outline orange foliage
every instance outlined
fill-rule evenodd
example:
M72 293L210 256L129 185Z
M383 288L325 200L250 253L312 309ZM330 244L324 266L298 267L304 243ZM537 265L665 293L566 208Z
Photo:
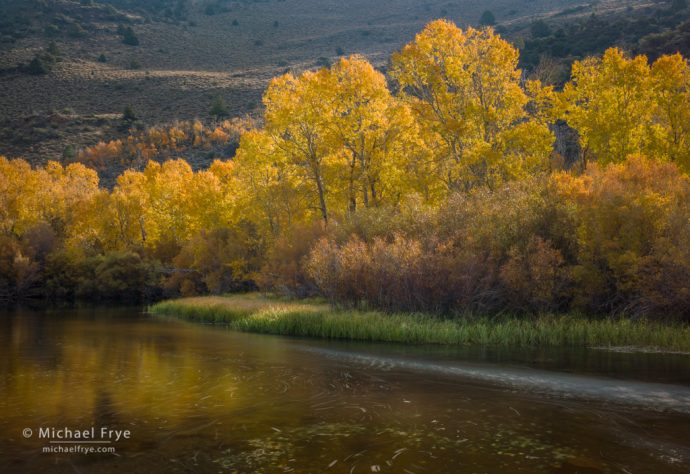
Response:
M402 226L379 212L379 228L389 229L371 238L357 228L335 230L313 248L304 269L323 294L342 304L361 304L389 310L462 311L467 310L529 312L575 310L598 314L622 313L660 317L690 317L690 197L690 180L675 165L641 157L632 157L619 165L591 166L585 177L560 172L545 180L524 181L492 191L485 190L455 194L441 209L416 209L416 217L426 225L417 228Z
M239 136L253 126L253 120L246 118L238 118L231 120L226 120L212 130L207 130L201 122L195 121L177 122L168 127L152 127L144 131L128 136L125 141L117 140L106 142L100 142L94 146L85 148L77 153L77 161L96 168L104 168L113 162L123 164L135 164L142 168L149 160L161 161L167 159L174 158L176 154L189 148L211 149L215 146L224 145L233 142L239 142Z

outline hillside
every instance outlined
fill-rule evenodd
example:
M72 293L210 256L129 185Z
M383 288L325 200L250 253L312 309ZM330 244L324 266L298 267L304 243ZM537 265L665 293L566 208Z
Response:
M587 26L595 20L606 26L610 14L624 19L669 10L668 2L625 1L615 0L587 3L571 0L489 0L484 2L435 0L391 0L377 4L366 0L193 1L171 0L144 2L135 0L77 1L64 0L16 2L4 0L0 3L3 20L0 24L0 155L22 156L37 164L52 159L73 159L75 151L102 141L126 136L132 123L121 122L123 108L131 106L140 127L197 118L207 122L213 98L221 97L227 105L228 116L240 116L259 108L261 94L270 78L291 69L299 71L328 64L339 55L363 54L378 67L385 67L388 56L403 45L432 18L447 17L461 25L477 25L485 9L493 12L497 30L524 49L524 65L535 70L544 54L556 57L556 72L547 71L545 76L561 77L569 59L617 43L635 42L636 34L598 38L597 44L564 50L557 45L577 43L577 35L592 36ZM548 33L535 38L533 25L542 19L550 25ZM653 26L671 32L684 16L676 14L670 23Z

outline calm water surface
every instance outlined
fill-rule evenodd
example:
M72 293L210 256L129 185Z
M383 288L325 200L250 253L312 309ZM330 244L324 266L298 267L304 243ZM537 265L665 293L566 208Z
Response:
M459 349L327 342L236 333L224 329L147 316L137 309L0 312L0 473L99 473L364 472L431 473L466 472L661 473L690 472L690 355L628 354L598 350L514 351L479 348ZM111 443L116 454L42 453L43 447L56 445L37 436L41 427L130 430L132 438ZM32 437L23 436L24 429L31 428Z

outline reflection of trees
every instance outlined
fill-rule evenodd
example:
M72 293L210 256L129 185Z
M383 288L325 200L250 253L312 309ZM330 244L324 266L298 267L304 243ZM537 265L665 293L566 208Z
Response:
M0 359L0 369L4 376L0 381L5 403L1 415L9 425L24 425L28 422L50 424L63 423L89 426L93 423L106 425L138 423L143 419L159 420L163 425L178 424L197 409L207 415L226 410L236 402L238 375L233 372L233 367L213 361L208 365L197 355L199 342L194 336L172 337L164 331L152 331L150 324L122 324L105 320L87 321L78 319L62 322L56 317L32 317L26 313L2 319L1 346L5 353Z

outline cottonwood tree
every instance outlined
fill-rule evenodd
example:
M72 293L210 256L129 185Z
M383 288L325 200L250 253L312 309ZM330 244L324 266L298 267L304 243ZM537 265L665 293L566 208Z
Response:
M324 84L328 83L329 70L324 69L314 72L306 72L297 78L289 73L272 80L264 96L266 130L277 150L283 154L288 164L296 169L304 180L309 183L317 202L322 219L327 223L329 218L329 207L327 201L328 188L325 179L325 171L326 161L332 150L328 135L328 125L325 118L333 106L324 90Z
M602 163L621 162L630 155L643 153L653 158L672 160L683 169L689 170L690 153L688 140L690 135L690 112L687 105L690 101L690 68L686 60L679 55L663 56L650 66L646 57L641 55L629 59L620 49L612 48L606 51L602 57L592 57L573 63L572 76L557 99L561 117L579 133L583 165L592 158Z
M349 211L355 211L359 201L365 207L379 206L386 192L392 193L397 184L394 170L401 165L401 142L413 140L416 132L413 119L408 109L390 94L384 76L362 57L354 56L348 59L342 58L331 68L329 93L333 96L332 102L333 106L328 119L332 132L331 138L333 148L340 149L345 161L345 175L347 183L347 199Z
M534 171L545 165L554 138L546 126L528 115L526 108L529 98L521 86L521 72L517 67L519 51L489 29L479 30L470 28L464 32L450 21L438 20L431 23L398 53L393 56L391 76L399 83L401 99L409 104L425 135L427 146L434 151L437 175L451 190L491 183Z

